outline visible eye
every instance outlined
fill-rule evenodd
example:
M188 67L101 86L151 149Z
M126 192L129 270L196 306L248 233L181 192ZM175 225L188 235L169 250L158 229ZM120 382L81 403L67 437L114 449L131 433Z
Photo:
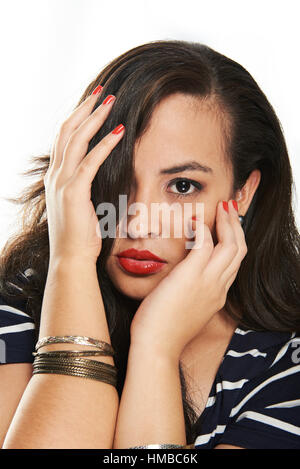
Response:
M171 187L175 185L177 190L180 192L176 192L178 193L172 191L178 198L182 197L186 197L195 194L195 192L200 192L203 188L203 186L198 182L190 179L184 178L176 178L170 182L168 186L169 187Z

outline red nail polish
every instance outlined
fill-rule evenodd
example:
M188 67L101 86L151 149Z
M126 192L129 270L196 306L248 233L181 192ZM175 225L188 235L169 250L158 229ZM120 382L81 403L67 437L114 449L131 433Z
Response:
M99 94L103 88L101 85L98 85L94 90L92 93L93 94Z
M236 201L234 200L232 200L232 203L236 211L238 211L238 206Z
M123 124L121 124L117 126L112 132L114 134L118 134L125 128Z
M102 104L105 105L111 103L115 98L115 96L113 95L108 95L105 99Z
M224 210L228 212L229 214L228 203L227 201L223 201L223 206Z

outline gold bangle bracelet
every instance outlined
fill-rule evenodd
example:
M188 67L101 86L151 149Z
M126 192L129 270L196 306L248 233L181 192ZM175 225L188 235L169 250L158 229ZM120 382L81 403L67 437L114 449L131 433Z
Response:
M61 368L57 369L47 368L38 367L33 370L33 375L36 374L57 374L62 375L75 376L84 378L91 379L107 383L113 385L115 388L117 384L117 380L116 377L114 377L107 375L96 373L91 373L85 372L81 373L75 370L69 369L65 369Z
M77 367L67 366L56 366L46 365L42 365L40 366L36 366L34 367L34 371L41 370L50 370L57 371L61 370L68 371L73 371L79 374L84 374L110 376L113 378L117 377L116 376L111 374L104 371L97 371L93 370L83 369Z
M34 360L34 365L41 364L61 364L77 366L85 367L86 368L98 370L103 369L109 371L114 374L118 373L117 372L117 368L113 365L95 360L78 357L58 357L40 356L36 356Z
M97 372L102 371L109 373L113 376L117 374L117 368L109 363L99 362L100 361L76 357L62 357L36 356L34 360L33 365L36 369L37 366L49 366L57 368L61 366L70 367L76 367L79 369L93 371Z
M77 368L73 367L45 367L41 366L43 367L38 367L34 368L33 374L40 373L54 373L59 374L63 373L66 374L70 374L83 377L88 377L96 379L98 379L101 381L104 379L116 384L117 380L117 376L113 376L108 373L98 372L94 372L87 370L78 370Z
M83 372L87 371L88 372L98 373L99 372L109 374L112 376L116 376L118 374L114 371L113 371L106 369L102 367L97 368L95 367L90 367L82 365L78 365L70 363L57 362L51 363L46 362L43 362L39 363L34 363L33 365L35 369L39 367L50 367L54 369L64 368L69 369L75 369Z
M81 351L73 350L54 350L56 351L38 352L32 352L33 357L34 356L38 356L57 357L74 357L95 356L112 356L112 352L107 352L103 350L89 350L85 351L79 350Z
M41 339L36 343L35 350L38 351L42 347L46 345L61 343L70 343L82 345L87 345L98 348L99 348L114 355L114 351L111 345L106 342L88 337L84 336L75 336L71 335L69 336L46 336Z

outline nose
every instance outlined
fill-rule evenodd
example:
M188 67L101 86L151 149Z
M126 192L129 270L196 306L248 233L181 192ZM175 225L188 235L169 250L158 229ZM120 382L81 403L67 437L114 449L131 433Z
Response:
M127 210L127 227L124 227L125 232L128 237L133 239L142 238L156 238L160 237L160 217L155 215L154 204L160 203L154 200L153 196L148 189L147 193L145 189L142 191L136 192L135 197L130 197L129 200Z

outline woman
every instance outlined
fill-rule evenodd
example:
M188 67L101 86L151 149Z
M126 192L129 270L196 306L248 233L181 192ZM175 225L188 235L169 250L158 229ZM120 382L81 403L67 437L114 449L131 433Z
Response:
M23 232L4 247L1 264L2 338L6 346L6 357L0 370L2 383L1 436L4 448L125 448L161 444L210 448L300 448L300 387L297 345L300 317L299 235L296 228L292 208L292 173L282 130L274 111L255 81L242 66L204 45L182 41L155 41L132 49L111 62L87 88L75 110L63 124L49 155L35 158L39 166L28 173L42 176L18 201L24 203ZM116 355L92 358L118 369L116 387L100 381L42 371L32 374L33 353L37 340L68 335L89 337L113 346ZM170 205L176 202L185 209L187 201L192 209L188 221L180 224L193 229L193 249L186 249L187 235L162 237L165 222L159 217L150 225L143 211L129 212L125 228L121 215L114 238L97 229L99 203L111 203L120 216L119 194L128 195L127 204L139 203L150 211L155 203ZM42 351L47 352L74 350L74 345L47 342ZM76 346L76 353L86 351L86 344Z

